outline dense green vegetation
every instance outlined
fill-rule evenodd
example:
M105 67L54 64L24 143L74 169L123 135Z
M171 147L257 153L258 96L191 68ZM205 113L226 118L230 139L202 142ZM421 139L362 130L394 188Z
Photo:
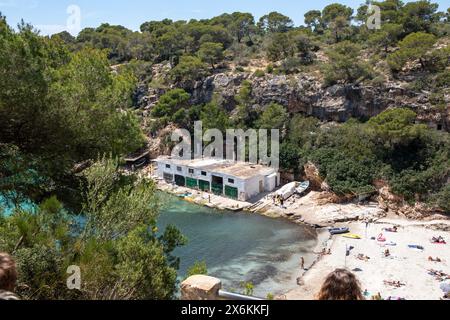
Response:
M140 180L135 176L125 176L118 170L118 161L103 159L84 172L83 217L75 217L69 214L61 203L54 196L46 200L34 212L18 211L9 218L0 217L0 251L12 253L17 260L20 275L17 291L23 299L92 299L96 300L113 299L172 299L176 291L176 280L179 261L170 254L178 246L186 241L174 227L168 227L162 235L155 226L160 204L153 181ZM82 271L82 290L69 291L66 286L67 268L71 265L79 266Z
M422 201L450 212L450 190L449 133L432 130L416 122L416 113L392 104L390 109L371 119L353 119L344 124L328 124L297 114L274 100L263 106L255 106L252 81L269 75L315 74L326 86L380 86L387 80L407 82L410 89L430 94L434 112L447 112L450 77L450 11L439 12L437 5L429 1L403 2L396 0L373 2L382 9L382 25L380 30L371 30L366 26L367 4L355 9L337 3L305 13L305 26L295 26L291 18L273 11L256 20L252 14L237 12L203 20L178 21L166 20L144 22L138 33L119 26L103 24L97 28L86 28L75 37L66 32L44 38L31 26L23 23L15 31L0 13L0 195L15 205L26 199L40 205L36 212L16 211L10 218L0 217L0 251L9 251L18 259L20 270L20 295L28 298L157 299L172 298L175 289L177 261L170 253L184 240L175 228L169 227L162 236L155 228L159 202L151 182L120 174L117 162L105 158L117 159L144 146L147 135L156 135L169 124L192 130L194 120L202 120L205 128L278 128L282 131L281 168L301 176L305 162L311 161L318 167L322 176L336 194L350 198L375 193L375 181L385 181L393 192L411 202ZM195 91L206 78L219 72L246 73L233 100L236 107L231 111L217 94L203 104L192 104ZM72 264L82 265L87 272L84 276L87 286L69 297L65 289L66 267ZM136 88L142 85L163 92L156 103L142 119L142 110L136 111ZM74 231L73 212L83 213L86 224ZM156 75L152 69L158 65L166 70ZM205 270L205 265L197 264L193 270Z
M16 205L25 200L40 204L36 209L18 209L9 217L4 217L0 207L0 251L12 253L18 263L20 276L17 291L23 299L169 299L175 294L178 262L171 254L175 247L184 243L184 239L175 228L169 227L162 234L156 229L159 201L153 182L139 179L134 176L124 176L118 169L118 162L101 158L93 167L90 162L105 154L115 159L144 145L145 138L140 128L139 120L131 110L133 91L136 85L136 77L126 69L112 73L106 52L86 47L71 53L59 39L50 39L39 36L30 26L22 24L17 32L9 28L2 16L0 21L0 198ZM76 265L82 268L83 285L81 291L68 291L66 285L68 265ZM82 217L76 218L73 212L82 212Z
M322 176L327 178L328 183L333 191L343 196L367 195L376 191L373 182L379 180L388 182L394 193L404 196L407 201L424 201L440 206L447 211L447 205L441 206L448 198L446 191L448 187L447 181L450 169L450 142L448 133L438 133L422 125L414 124L415 116L414 112L406 109L393 109L385 112L365 123L352 120L341 126L320 127L317 121L310 118L294 117L289 126L289 132L282 148L282 158L286 165L293 170L299 170L305 161L309 160L318 165Z

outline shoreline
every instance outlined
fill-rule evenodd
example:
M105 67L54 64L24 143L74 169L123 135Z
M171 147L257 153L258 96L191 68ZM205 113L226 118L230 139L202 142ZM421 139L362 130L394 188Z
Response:
M393 216L376 221L369 226L366 239L365 234L365 222L352 222L347 224L352 233L360 233L362 240L347 239L339 235L333 236L330 245L332 254L319 257L314 266L305 273L302 279L303 285L289 292L284 296L289 300L311 300L317 295L327 275L337 268L346 268L354 272L361 284L362 290L368 290L367 300L378 294L384 299L391 297L412 300L439 300L444 294L440 288L441 280L432 275L428 274L429 270L441 271L450 275L450 251L448 245L432 244L429 240L435 236L442 236L448 241L450 237L450 220L436 220L421 223ZM382 243L371 239L382 232L388 241ZM382 230L395 225L399 227L398 233L387 233ZM424 250L411 249L407 246L411 244L424 246ZM402 285L398 287L392 286L384 281L399 281ZM439 258L441 262L430 262L427 257ZM348 257L346 257L346 249L353 246ZM384 253L386 249L390 251L390 256L385 258ZM358 255L363 255L367 260L359 259ZM395 242L395 246L388 245L389 242Z
M258 214L272 218L282 218L296 224L309 226L317 231L317 245L314 251L315 258L304 272L297 272L299 287L276 297L277 299L298 300L313 300L317 294L327 275L337 268L347 268L354 272L360 281L363 290L367 290L368 294L365 298L370 299L379 293L384 300L390 297L412 300L439 300L444 294L440 289L440 283L436 278L428 274L429 270L441 271L445 274L450 275L450 252L447 245L431 244L431 237L442 236L446 241L450 242L450 219L441 215L434 220L410 220L395 214L386 212L373 203L368 205L344 204L319 204L320 193L311 192L304 196L295 198L289 208L282 208L263 203L263 210L249 210L255 203L246 203L186 188L171 185L157 180L158 189L173 195L179 195L183 193L191 193L188 202L220 210L239 211ZM330 236L326 228L332 226L350 228L350 232L361 236L360 240L343 238L342 235ZM386 233L381 229L394 226L399 226L399 233ZM386 243L380 243L370 239L377 236L381 233L387 238ZM423 251L409 249L408 244L416 244L424 247ZM399 281L403 285L398 288L385 283L385 281ZM386 249L390 250L391 256L387 258L382 255ZM440 263L428 261L428 257L441 259ZM370 258L364 262L358 258L360 254ZM346 249L353 246L350 256L346 257ZM371 221L366 236L365 221ZM330 255L319 254L324 250L332 250ZM259 201L269 202L265 195ZM391 242L395 243L395 246L386 245Z

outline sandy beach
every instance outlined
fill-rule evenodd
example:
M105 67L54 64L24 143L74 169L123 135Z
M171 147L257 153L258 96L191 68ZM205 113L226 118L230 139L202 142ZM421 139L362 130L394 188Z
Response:
M448 242L450 238L450 232L441 230L450 230L450 220L442 220L419 222L395 218L385 218L369 225L366 238L366 224L362 222L353 222L342 226L349 227L351 232L362 236L360 240L346 238L341 235L334 236L324 245L331 250L331 255L326 255L319 259L315 264L302 278L303 285L285 295L288 300L307 300L314 299L326 277L333 269L345 267L355 272L360 281L363 290L367 290L369 299L380 292L383 299L391 297L398 297L410 300L438 300L443 296L443 292L440 288L441 281L427 272L432 269L450 274L450 255L449 244L432 244L430 240L434 237L441 236ZM397 233L386 232L382 230L395 225L399 227ZM398 288L385 283L385 281L398 281L403 285ZM385 237L387 242L379 242L370 238L377 238L381 232ZM425 250L412 249L407 245L421 245ZM428 261L428 257L439 258L441 262ZM391 252L389 258L384 255L386 248ZM346 258L346 249L353 247L349 254ZM363 255L365 259L359 260L357 255ZM397 245L387 245L392 243Z
M367 300L378 294L384 299L391 297L412 300L439 300L444 294L440 287L442 279L429 274L430 269L450 275L450 220L440 215L434 220L409 220L392 213L388 214L375 203L360 205L352 203L344 204L320 203L322 192L309 192L305 197L296 196L289 200L284 208L272 204L270 197L265 197L259 210L250 210L251 212L273 217L284 217L296 223L320 226L316 251L318 253L324 249L332 254L322 255L318 254L317 260L306 259L307 271L294 271L292 279L298 278L300 285L279 298L291 300L309 300L314 299L327 275L337 268L347 268L356 274L361 284L362 289L367 291ZM176 194L190 191L192 202L221 209L244 209L252 206L252 203L241 202L180 187L174 187L159 180L158 187L163 191ZM351 233L359 235L362 239L350 239L340 235L330 236L327 230L329 226L348 227ZM432 244L431 239L441 236L446 240L448 244ZM398 226L398 233L388 232L383 229ZM383 242L376 241L381 233L387 239ZM410 248L409 245L422 246L423 250ZM437 259L441 262L429 261L429 257ZM365 221L374 221L366 227ZM390 256L385 256L385 250L389 250ZM352 249L347 257L347 249ZM400 286L392 285L399 282Z

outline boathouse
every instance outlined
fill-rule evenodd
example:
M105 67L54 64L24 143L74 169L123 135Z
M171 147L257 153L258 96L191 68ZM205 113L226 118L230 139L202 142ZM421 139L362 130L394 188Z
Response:
M141 149L132 154L128 155L125 159L125 165L127 169L134 171L143 167L149 163L150 161L150 153L149 151L145 149Z
M155 160L157 166L157 174L159 178L164 179L167 183L171 183L181 186L212 193L241 201L246 201L264 192L272 192L280 183L280 175L277 170L263 165L209 158L193 160L187 160L173 159L169 157L161 157Z

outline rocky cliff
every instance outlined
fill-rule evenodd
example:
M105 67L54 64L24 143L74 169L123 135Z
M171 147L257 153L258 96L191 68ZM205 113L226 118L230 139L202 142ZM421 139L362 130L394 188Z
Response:
M212 100L214 94L220 96L223 107L230 112L235 108L236 102L234 98L239 91L243 80L249 80L252 85L252 94L256 109L260 109L273 102L283 105L292 113L301 113L309 116L313 116L323 121L329 121L344 122L351 118L366 119L377 115L390 107L409 107L418 114L418 121L427 124L432 127L448 131L450 127L450 96L446 96L447 108L437 108L432 105L430 92L409 90L407 81L388 81L371 86L362 84L358 85L349 85L339 84L326 87L319 76L310 74L280 75L267 74L262 77L257 77L250 73L229 71L212 75L201 81L193 84L191 88L185 88L191 95L191 104L203 104ZM141 86L138 91L138 105L148 110L157 103L159 96L172 87L161 89L149 88ZM166 71L166 66L154 66L154 77Z

